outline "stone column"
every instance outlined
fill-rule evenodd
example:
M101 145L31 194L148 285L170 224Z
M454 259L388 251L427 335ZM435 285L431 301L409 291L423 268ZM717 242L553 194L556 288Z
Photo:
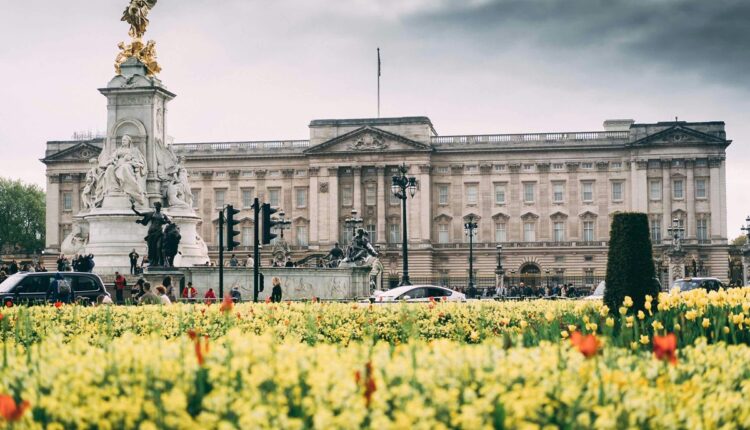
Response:
M581 225L581 219L579 216L579 207L581 199L581 196L579 192L579 185L578 172L579 163L575 162L567 162L566 166L568 174L568 179L566 184L567 190L566 202L569 210L568 218L571 222L568 223L569 230L568 234L570 241L577 237L578 241L583 239L582 229L578 227ZM606 214L601 214L598 216L606 216Z
M671 287L674 280L685 277L685 259L686 255L685 251L681 250L671 250L667 252L669 276L668 274L668 286L661 286L668 291Z
M241 199L241 193L239 187L239 180L240 170L228 170L227 174L229 178L228 191L226 197L226 203L231 204L235 206L235 208L242 208Z
M726 240L728 235L727 226L727 211L726 180L726 164L724 161L724 156L719 159L719 168L720 194L719 192L720 200L720 210L719 214L720 234L720 238Z
M648 162L645 160L635 160L631 162L630 196L631 206L636 212L648 213L649 187L647 176L647 172Z
M308 196L309 200L310 236L310 249L319 249L319 220L324 219L318 211L319 205L319 183L318 179L319 169L318 167L311 167L308 169L309 179Z
M421 242L425 243L429 243L431 239L432 211L431 198L432 198L431 189L431 179L430 175L431 167L430 165L421 165L419 168L419 177L418 177L420 188L419 192L421 209L420 213L421 221Z
M710 201L711 221L710 226L712 239L722 237L722 224L721 219L722 214L721 193L721 176L720 167L722 164L721 159L717 158L711 158L709 161L710 185Z
M339 194L339 190L338 167L330 167L326 170L328 171L329 187L329 205L328 226L328 243L332 244L338 241L339 237L339 213L340 209Z
M60 176L57 174L49 174L47 182L47 187L45 197L46 202L45 225L46 235L45 233L46 249L52 251L59 251L62 238L60 238Z
M363 217L362 193L361 166L352 166L353 176L353 209L357 209L359 217Z
M540 217L538 224L538 235L537 240L552 240L552 232L550 216L553 209L551 207L551 194L549 177L550 163L545 162L536 164L539 179L538 186L538 195L536 203L536 208L538 209ZM572 230L570 226L566 226L566 233L569 235Z
M685 195L684 197L686 206L687 218L685 225L685 239L695 239L697 232L695 226L697 226L697 222L695 212L695 200L694 177L694 160L685 160L686 178Z
M385 166L377 166L377 235L377 243L385 246L386 242L386 220L385 218L386 208L388 204L386 190L390 193L390 189L385 180Z
M662 202L663 224L662 232L667 233L669 228L672 226L672 192L670 171L671 161L669 160L661 160L662 174ZM670 277L670 283L672 280Z

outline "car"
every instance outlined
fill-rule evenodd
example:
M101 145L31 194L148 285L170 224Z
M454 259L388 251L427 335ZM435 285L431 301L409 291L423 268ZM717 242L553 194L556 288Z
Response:
M47 290L58 272L19 272L9 277L0 284L0 298L3 304L10 302L14 304L32 304L47 303ZM76 300L82 299L94 303L99 295L109 295L100 277L94 273L72 272L60 272L71 285Z
M710 291L717 291L721 288L725 288L724 284L722 284L720 280L716 278L704 277L687 277L689 278L676 279L672 285L672 288L679 288L680 292L688 291L700 288Z
M398 287L385 291L376 291L374 295L370 298L370 301L376 303L401 301L412 302L427 302L431 299L436 300L442 300L454 302L463 302L467 300L465 294L440 286L428 285L412 285Z

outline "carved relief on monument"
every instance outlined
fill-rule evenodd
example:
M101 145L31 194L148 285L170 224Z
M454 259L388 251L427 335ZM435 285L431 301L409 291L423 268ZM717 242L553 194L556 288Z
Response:
M381 138L370 133L365 133L358 137L354 142L350 143L349 148L354 150L367 151L382 150L388 148L389 145Z
M328 182L321 182L319 185L319 192L322 193L328 193L329 187L329 186Z

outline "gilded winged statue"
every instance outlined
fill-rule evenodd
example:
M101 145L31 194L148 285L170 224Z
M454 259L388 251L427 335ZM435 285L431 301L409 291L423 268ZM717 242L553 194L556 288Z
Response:
M130 24L129 35L135 39L140 39L146 31L146 28L149 22L147 16L150 10L154 7L158 0L131 0L124 12L121 20Z

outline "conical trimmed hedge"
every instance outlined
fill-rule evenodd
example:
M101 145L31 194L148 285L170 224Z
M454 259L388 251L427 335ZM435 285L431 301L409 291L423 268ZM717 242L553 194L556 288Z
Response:
M649 229L649 223L647 215L643 213L620 213L614 215L611 226L604 299L605 303L615 314L621 305L625 296L630 296L633 300L635 310L643 309L646 295L651 295L654 299L654 310L659 289L656 280Z

